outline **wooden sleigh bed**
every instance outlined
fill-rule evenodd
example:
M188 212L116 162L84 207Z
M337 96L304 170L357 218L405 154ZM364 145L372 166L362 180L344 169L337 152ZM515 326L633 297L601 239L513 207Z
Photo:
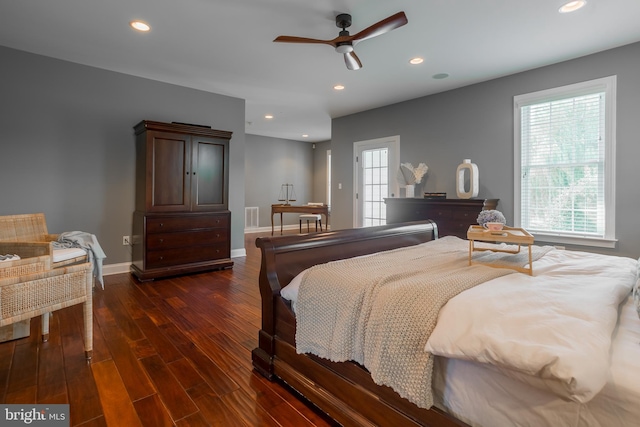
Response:
M640 346L640 321L628 297L620 307L626 306L616 328L612 360L621 367L614 369L603 391L588 403L573 402L540 390L474 363L442 357L435 364L433 382L446 389L444 401L451 385L452 401L425 409L402 397L390 387L376 384L367 369L355 362L334 362L309 354L297 354L296 349L296 316L289 301L281 296L281 290L300 273L315 265L405 247L415 246L438 239L437 225L431 221L416 222L314 234L257 238L256 243L262 253L259 283L262 301L262 328L259 333L259 345L251 354L255 370L271 380L280 379L340 424L346 426L427 426L516 425L521 417L526 417L521 425L547 425L550 416L558 421L555 425L580 426L594 426L627 425L640 419L640 409L636 402L640 400ZM496 399L508 399L512 393L516 400L529 402L523 412L519 409L503 418L491 412L483 415L484 407L491 407ZM468 388L480 403L468 411L463 407L455 407L456 393L466 389L469 376L473 378ZM637 269L636 260L627 260L628 269ZM494 385L493 378L497 376L502 377ZM457 372L457 377L449 377L450 372ZM632 280L638 280L634 270ZM628 271L625 281L631 280Z
M348 230L304 236L287 236L260 238L255 242L262 252L261 268L259 281L262 300L262 328L259 334L259 347L254 350L252 356L255 369L269 379L280 378L343 426L462 426L466 425L436 408L425 410L402 398L389 387L376 385L366 370L355 362L335 363L310 355L297 354L295 348L296 320L289 303L280 296L280 289L303 270L317 264L427 242L438 237L437 226L431 221Z

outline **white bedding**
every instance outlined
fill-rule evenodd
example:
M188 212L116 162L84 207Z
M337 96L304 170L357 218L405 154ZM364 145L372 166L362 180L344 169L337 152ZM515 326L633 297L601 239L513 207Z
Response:
M525 425L609 426L618 425L634 425L640 418L640 323L632 301L627 303L617 328L618 304L628 295L637 278L638 262L629 258L604 256L590 253L554 250L534 263L534 277L522 274L513 274L496 279L464 292L454 298L441 310L438 324L432 335L427 348L435 353L449 356L436 358L433 386L437 404L469 424L480 426ZM301 274L281 291L282 296L292 301L294 309ZM491 295L500 295L510 303L501 302ZM610 347L612 330L615 343Z
M590 402L582 403L559 398L556 394L504 375L486 364L457 359L435 357L433 383L435 405L474 427L530 426L579 427L622 427L639 425L640 416L640 322L633 303L633 299L629 297L621 304L618 324L614 332L611 350L610 375L603 389Z
M579 252L554 250L534 263L534 276L512 274L479 285L452 298L440 311L437 324L428 341L425 349L435 355L481 362L500 368L506 375L552 391L563 397L585 403L601 390L609 376L609 353L612 333L617 321L619 304L630 292L636 280L637 263L634 259Z

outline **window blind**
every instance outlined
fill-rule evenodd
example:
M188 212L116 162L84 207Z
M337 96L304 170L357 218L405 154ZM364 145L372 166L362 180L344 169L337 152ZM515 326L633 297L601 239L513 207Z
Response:
M534 232L549 232L566 235L605 237L605 91L589 94L530 104L521 107L521 222L523 227Z

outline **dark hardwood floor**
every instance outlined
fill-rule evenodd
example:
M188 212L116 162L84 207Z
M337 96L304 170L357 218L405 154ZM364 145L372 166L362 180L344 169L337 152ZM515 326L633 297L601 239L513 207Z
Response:
M258 234L246 234L247 257L236 259L233 269L185 276L141 283L128 274L105 276L105 290L97 289L94 293L94 352L90 365L84 360L81 305L56 311L51 319L49 342L40 342L40 319L31 319L31 336L0 344L0 400L5 403L69 403L71 426L333 426L326 417L305 404L285 385L267 380L253 371L250 351L256 347L260 320L260 298L257 281L261 256L253 243Z

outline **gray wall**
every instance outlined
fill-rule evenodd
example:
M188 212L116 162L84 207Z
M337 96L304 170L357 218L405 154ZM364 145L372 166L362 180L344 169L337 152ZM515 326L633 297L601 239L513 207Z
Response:
M513 96L612 75L618 75L617 112L616 234L619 241L616 249L597 251L637 258L640 254L640 229L637 218L640 211L640 193L637 176L640 154L640 42L569 61L446 92L339 118L332 120L332 157L333 163L332 196L332 225L334 229L352 227L353 208L352 201L353 188L352 155L354 142L400 134L401 162L424 162L430 167L423 191L444 192L455 199L455 170L464 158L469 158L479 166L480 198L500 198L499 207L510 223L513 219L514 186L513 181ZM342 182L342 191L336 188ZM584 246L576 249L590 250Z
M80 230L95 234L107 255L106 264L130 262L130 249L122 245L122 235L130 235L134 205L134 172L135 150L133 126L143 119L168 122L175 121L209 125L214 128L233 132L230 148L230 189L229 207L232 212L232 250L244 250L244 156L245 144L244 121L245 113L244 100L191 89L85 66L6 48L0 47L0 196L0 215L45 212L49 232Z
M259 207L259 227L271 227L271 205L279 202L278 200L282 184L288 183L293 184L296 197L294 204L304 204L312 201L313 189L313 161L314 151L311 143L307 142L267 137L247 134L246 139L245 162L245 207ZM298 217L294 214L283 214L283 221L285 225L298 224ZM280 219L276 218L275 223L278 227Z

